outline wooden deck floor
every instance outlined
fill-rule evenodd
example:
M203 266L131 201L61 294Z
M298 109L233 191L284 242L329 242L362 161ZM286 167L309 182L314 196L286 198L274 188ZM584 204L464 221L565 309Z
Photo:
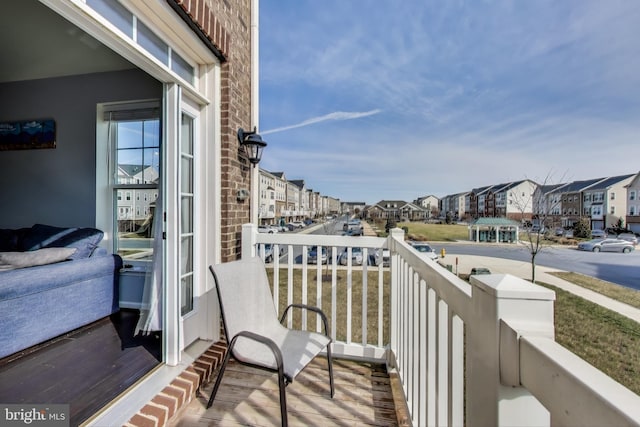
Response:
M77 425L88 418L160 363L161 338L152 336L144 337L132 337L138 316L137 312L120 312L16 355L0 360L0 402L21 404L25 403L42 404L53 403L70 405L70 425Z
M334 360L335 397L331 399L329 393L329 382L325 359L317 358L287 388L288 419L291 426L393 426L398 424L389 378L384 365L340 360ZM281 426L277 376L269 372L241 365L232 361L228 366L213 406L207 411L206 405L214 380L172 421L170 427L237 426Z

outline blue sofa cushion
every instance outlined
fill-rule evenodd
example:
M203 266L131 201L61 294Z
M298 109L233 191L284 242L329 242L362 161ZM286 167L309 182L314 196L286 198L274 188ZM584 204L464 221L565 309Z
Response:
M82 259L90 257L102 239L104 234L102 231L94 228L65 228L39 224L35 224L26 234L22 240L22 250L26 252L43 248L62 247L76 248L76 252L69 259Z

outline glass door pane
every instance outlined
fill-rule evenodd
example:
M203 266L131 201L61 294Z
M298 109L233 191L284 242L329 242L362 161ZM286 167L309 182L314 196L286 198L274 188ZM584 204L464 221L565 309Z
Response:
M193 190L194 186L194 118L182 112L180 136L180 171L179 175L180 203L180 265L181 303L181 312L182 316L194 310L193 286L194 250L194 194Z

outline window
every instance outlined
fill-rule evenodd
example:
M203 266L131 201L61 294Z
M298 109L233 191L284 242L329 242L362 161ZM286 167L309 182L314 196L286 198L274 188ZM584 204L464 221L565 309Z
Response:
M610 214L615 214L615 206L611 206L610 209Z
M108 125L109 141L111 157L110 187L113 192L113 211L118 213L114 219L114 252L129 260L150 261L153 253L153 244L152 223L158 191L160 172L160 147L161 129L159 116L160 112L158 105L145 103L143 107L140 103L135 106L127 104L111 105L105 108L104 118Z
M631 190L629 193L629 200L635 200L636 198L636 192L635 190Z
M615 193L613 192L611 192L610 196L610 200L615 200Z
M629 215L632 216L636 215L636 211L635 206L629 206Z
M195 68L163 41L162 37L156 34L143 23L132 13L115 0L86 0L87 5L89 6L149 53L160 61L180 77L191 84L194 84Z

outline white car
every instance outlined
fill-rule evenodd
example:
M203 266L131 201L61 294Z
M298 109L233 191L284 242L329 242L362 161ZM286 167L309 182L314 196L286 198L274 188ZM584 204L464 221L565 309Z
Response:
M420 253L424 255L430 259L435 261L440 257L430 244L423 242L414 242L410 244L414 247L413 248L415 249Z
M277 233L279 230L273 226L267 225L260 225L262 226L258 226L258 232L263 233L268 233L270 234Z

